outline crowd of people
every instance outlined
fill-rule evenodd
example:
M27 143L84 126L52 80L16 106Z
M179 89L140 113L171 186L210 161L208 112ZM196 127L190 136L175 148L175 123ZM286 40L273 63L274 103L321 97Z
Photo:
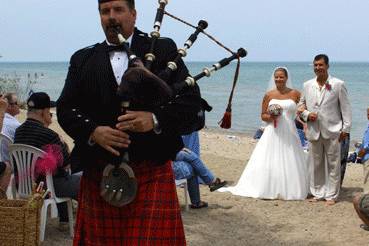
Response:
M32 93L27 101L27 119L21 124L16 117L20 112L20 103L15 93L11 92L6 94L2 98L5 110L2 125L1 133L6 136L15 144L23 144L32 146L42 150L47 151L47 146L52 146L56 151L60 151L61 155L56 170L53 170L53 180L55 192L58 197L70 197L77 200L81 173L70 174L70 152L68 147L62 137L48 127L52 122L52 114L49 110L57 105L49 99L48 93L42 92ZM0 171L2 171L2 193L4 194L9 184L11 172L15 175L16 186L19 183L17 179L22 177L17 177L17 165L14 165L11 169L8 143L3 143L0 147L1 157ZM66 202L57 204L60 223L60 229L65 229L68 225L68 215ZM46 173L40 171L36 164L35 171L35 181L38 183L42 181L45 183L45 177Z
M70 152L66 143L64 142L62 137L52 130L49 127L52 122L52 118L53 114L49 110L56 105L51 101L49 96L44 92L36 92L31 94L27 101L27 117L25 121L16 128L13 138L14 144L26 144L44 150L48 146L56 146L61 153L60 159L56 169L53 175L53 180L56 196L61 197L69 197L77 200L81 173L71 174L69 170L70 168ZM61 228L68 226L68 212L66 203L57 203L60 225ZM46 179L43 177L37 177L38 181Z
M273 72L268 90L263 99L261 117L264 125L255 138L260 138L236 186L227 188L227 182L214 175L201 159L198 132L204 125L202 102L198 86L180 91L169 103L121 113L120 99L116 93L130 66L130 58L127 54L127 46L142 60L150 48L148 35L135 27L137 13L134 0L98 0L98 8L102 27L106 37L105 41L77 51L71 58L65 85L56 104L58 122L65 132L74 140L75 146L71 152L61 136L49 128L53 116L49 109L56 106L45 92L35 92L27 99L27 120L21 124L16 118L19 113L19 103L16 94L10 93L0 98L0 125L3 134L8 136L13 142L30 145L41 149L49 145L59 146L62 157L53 177L56 195L78 200L78 207L74 240L74 245L186 245L181 213L176 192L175 179L187 179L192 209L206 208L209 204L201 199L199 185L206 184L210 191L229 191L236 195L265 199L299 200L308 199L310 203L324 201L328 207L337 203L346 167L351 121L351 110L345 82L328 74L329 58L323 54L316 56L313 60L316 77L304 83L303 92L293 89L288 68L278 66ZM136 198L123 208L103 198L101 183L107 166L114 165L118 174L125 171L117 164L127 162L137 184ZM365 224L364 229L369 229L369 190L368 186L369 172L369 126L356 153L364 167L364 193L356 196L353 202L359 216ZM153 74L164 70L167 63L176 58L177 48L172 39L162 38L156 41L157 56L152 65ZM11 171L16 174L16 168L11 169L9 165L10 158L6 146L1 148L3 160L0 164L0 187L4 194L8 184ZM166 82L170 84L185 80L189 73L183 61L179 58L176 69ZM61 226L68 221L66 206L59 204L58 209ZM117 29L128 42L122 47L117 35ZM154 76L149 70L140 76ZM115 194L124 191L114 190Z

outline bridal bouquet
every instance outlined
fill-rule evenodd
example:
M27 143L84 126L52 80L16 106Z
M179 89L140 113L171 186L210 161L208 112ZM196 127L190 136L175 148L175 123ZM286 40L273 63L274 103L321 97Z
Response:
M281 106L277 104L272 104L270 105L269 105L268 109L268 113L272 116L273 116L277 117L281 115L283 110ZM274 126L276 129L277 125L277 121L275 118L274 122Z

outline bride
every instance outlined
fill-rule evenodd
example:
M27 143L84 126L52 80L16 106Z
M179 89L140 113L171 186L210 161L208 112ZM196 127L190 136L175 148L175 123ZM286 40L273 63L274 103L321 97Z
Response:
M273 73L269 88L270 87L263 99L261 116L262 120L268 123L262 136L256 146L245 169L242 174L236 186L232 187L223 188L218 191L228 191L236 195L256 198L269 199L296 200L301 200L306 198L308 193L308 174L306 158L298 138L297 130L294 121L297 109L297 103L300 98L300 94L297 90L291 89L291 85L287 68L281 67L276 67ZM282 111L278 114L278 109Z

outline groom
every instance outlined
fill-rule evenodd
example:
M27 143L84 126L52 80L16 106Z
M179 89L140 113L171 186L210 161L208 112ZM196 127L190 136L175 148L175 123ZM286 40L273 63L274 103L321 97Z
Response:
M351 126L351 109L346 88L343 81L333 77L328 74L329 64L329 59L327 55L321 54L314 57L314 71L317 77L304 83L303 94L300 101L299 106L300 117L307 123L307 138L311 144L310 152L312 163L311 171L310 192L314 196L310 201L326 200L326 205L334 205L339 195L340 183L340 143L349 133ZM328 166L328 180L325 171L325 167L326 159Z

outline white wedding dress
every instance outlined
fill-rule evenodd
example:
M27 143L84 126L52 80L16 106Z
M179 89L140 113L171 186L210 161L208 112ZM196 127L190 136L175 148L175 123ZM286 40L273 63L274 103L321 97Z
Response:
M273 122L269 123L266 127L262 136L256 146L245 169L244 170L236 186L219 189L220 192L228 191L236 195L248 197L267 199L300 200L307 198L309 183L309 177L306 159L307 155L304 152L299 139L294 121L296 113L297 107L296 103L290 99L281 100L277 99L272 99L268 104L279 104L283 109L283 114L277 118L277 126L275 129Z

